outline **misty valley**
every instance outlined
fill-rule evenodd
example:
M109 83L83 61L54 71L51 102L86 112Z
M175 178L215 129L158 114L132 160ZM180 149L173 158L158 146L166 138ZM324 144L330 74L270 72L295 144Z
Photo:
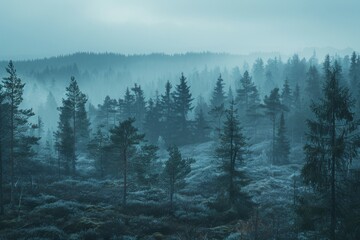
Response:
M2 81L0 87L0 239L256 239L360 239L360 168L358 151L360 146L359 116L360 112L360 56L355 52L341 56L327 55L319 59L315 53L306 59L296 53L285 60L275 55L243 55L207 53L131 55L81 53L42 59L10 61L0 61Z

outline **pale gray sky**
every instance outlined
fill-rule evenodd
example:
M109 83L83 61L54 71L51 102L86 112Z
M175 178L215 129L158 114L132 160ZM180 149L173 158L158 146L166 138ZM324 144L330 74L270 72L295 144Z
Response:
M263 51L278 51L284 53L292 53L307 47L334 47L340 49L350 47L356 50L360 49L360 1L356 0L217 0L133 0L126 1L118 0L0 0L0 59L45 57L82 51L97 52L114 52L128 54L134 54L158 52L170 53L197 52L201 51L224 52L244 54Z

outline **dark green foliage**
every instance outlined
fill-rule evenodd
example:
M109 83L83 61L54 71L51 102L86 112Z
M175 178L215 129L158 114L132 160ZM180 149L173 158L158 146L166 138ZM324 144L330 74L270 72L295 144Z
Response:
M138 85L135 83L133 88L131 89L133 92L134 100L133 107L135 122L135 126L141 130L143 129L143 124L145 116L146 110L146 104L143 90L142 90L140 85Z
M200 109L196 115L195 122L194 137L196 141L200 142L204 142L208 140L209 140L210 127L207 120L205 119L205 115L202 109Z
M120 160L123 164L122 163L123 171L123 205L126 206L127 188L127 182L128 164L128 160L131 159L130 152L134 146L140 144L143 140L145 136L144 134L139 134L137 128L133 126L135 119L131 118L119 123L117 126L110 130L111 134L110 138L112 142L114 147L120 154Z
M245 70L244 74L240 80L241 87L237 90L236 102L238 105L241 116L254 116L256 115L256 111L259 106L260 102L259 95L258 91L255 85L252 81L252 79L247 70L246 72Z
M175 144L185 144L189 142L191 134L190 133L189 125L187 117L188 113L193 109L192 104L191 104L193 100L192 95L190 92L190 87L187 82L185 77L182 72L180 79L180 83L176 87L174 92L172 95L174 103L174 112L175 116L174 121L175 126L171 130L175 133L173 138L171 138L170 143Z
M0 135L5 136L8 143L9 152L7 154L9 155L11 186L11 203L14 204L14 194L15 174L16 170L22 174L29 171L30 166L27 165L28 159L33 156L32 146L38 143L39 138L29 135L29 125L28 121L30 117L35 116L31 109L21 109L20 106L23 100L23 92L25 83L22 83L21 79L17 76L15 68L11 60L5 70L10 75L3 78L3 87L4 101L6 101L7 108L6 127L6 132L3 131ZM36 128L36 125L31 126Z
M136 156L134 160L134 171L138 185L146 185L148 186L152 184L156 183L157 173L156 175L154 164L158 157L157 155L158 147L154 145L143 145L145 146L141 146L140 150L138 151Z
M135 102L135 96L130 92L129 88L127 88L125 93L123 101L121 102L122 114L122 119L126 119L131 118L135 116L134 107L133 109Z
M97 131L94 135L92 139L90 141L88 145L88 150L89 154L95 161L95 167L96 171L100 174L100 177L103 177L105 173L106 168L105 164L105 149L108 144L109 146L109 141L108 137L104 134L100 127L99 127Z
M292 93L292 91L289 85L288 79L286 78L284 82L283 87L281 94L281 103L289 109L292 107L293 98Z
M144 130L146 134L146 138L150 143L155 144L156 144L162 131L163 127L161 121L162 116L161 107L161 103L159 97L157 96L155 100L155 102L151 97L149 100L147 106L147 110L145 116L144 126Z
M338 221L341 216L339 209L339 204L341 200L339 197L339 192L341 188L341 183L344 179L346 170L351 161L357 154L357 149L359 146L358 138L356 131L358 124L354 119L354 115L351 109L354 102L350 96L349 89L340 85L339 80L341 69L335 61L333 66L324 65L324 74L327 78L323 88L323 97L319 103L313 103L310 107L316 118L308 120L307 144L305 144L304 149L306 156L306 162L302 170L302 174L305 183L312 186L320 193L324 194L328 202L326 214L329 214L331 222L329 228L329 236L332 240L336 238L336 234L335 230L338 225Z
M106 96L102 105L99 104L97 113L96 120L97 125L104 126L104 130L108 133L112 127L116 124L118 118L117 113L118 103L116 99L112 99L108 96Z
M310 66L310 67L307 73L306 90L308 98L308 102L311 102L311 100L315 101L319 99L321 96L321 80L320 75L318 71L316 66Z
M183 159L179 150L177 146L173 145L168 148L169 158L165 164L164 173L166 183L169 187L170 201L171 210L173 206L173 195L178 191L184 188L186 185L185 177L191 172L191 165L194 161L194 159Z
M89 140L89 129L90 123L85 109L85 105L87 101L86 95L80 91L78 84L74 77L72 77L69 85L66 89L66 99L62 99L62 106L59 108L60 114L58 125L58 129L57 133L59 148L58 148L62 159L64 160L66 173L76 174L76 165L77 151L83 151L87 149L87 145Z
M285 123L284 115L282 112L280 119L277 135L275 139L274 160L275 160L274 164L285 164L289 162L290 146L286 133L287 133Z
M216 150L216 156L222 160L221 168L225 179L225 185L226 191L228 195L228 199L229 203L234 203L236 197L240 191L240 187L237 183L239 174L239 166L236 162L241 163L245 160L245 156L249 153L248 148L247 140L243 134L238 120L236 114L235 104L233 100L226 114L226 118L220 137L220 141L219 146Z
M224 85L225 85L221 76L221 74L217 80L215 87L213 90L211 97L210 104L210 108L213 109L225 104L226 98L225 92L224 89Z
M264 101L265 114L269 117L272 122L273 127L272 136L272 147L271 162L274 163L275 161L275 154L274 156L275 148L275 131L276 121L277 115L283 111L287 111L288 110L286 106L285 106L281 103L280 98L279 90L278 88L274 88L271 92L269 96L265 96Z

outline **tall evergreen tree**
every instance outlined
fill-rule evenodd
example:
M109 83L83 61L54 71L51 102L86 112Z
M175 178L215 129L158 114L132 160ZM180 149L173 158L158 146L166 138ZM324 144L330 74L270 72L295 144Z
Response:
M293 96L292 95L292 91L289 84L287 77L284 82L283 87L281 94L281 103L289 109L291 108Z
M157 96L155 100L155 101L151 98L148 100L147 109L145 116L144 126L144 130L146 134L146 138L150 143L155 144L156 144L160 135L162 131L161 116L162 118L161 111L161 103L159 97Z
M132 148L136 145L140 144L143 140L145 136L144 134L139 134L137 128L133 126L135 120L134 118L130 118L120 123L116 126L110 130L111 134L111 140L115 148L119 150L121 161L123 164L123 200L122 202L124 207L126 205L127 195L127 184L128 164L128 160L131 158L130 153Z
M229 203L233 204L237 195L240 191L240 186L236 184L236 181L239 176L238 167L236 163L238 160L241 164L245 159L245 155L249 153L247 146L247 140L243 134L242 129L236 115L235 103L232 101L228 110L227 111L226 118L222 132L220 136L220 142L219 146L216 150L216 156L223 160L221 167L226 179L225 181L226 183Z
M160 136L164 137L165 141L169 143L170 142L173 135L172 132L174 121L175 116L174 109L174 101L173 97L171 93L172 86L170 82L168 80L165 85L165 92L161 97L161 112L162 118L161 116L161 121L163 125L163 129Z
M269 96L265 96L264 101L264 105L266 112L265 114L269 117L271 121L273 126L272 137L272 146L271 163L275 163L274 155L275 151L275 137L276 119L279 113L283 111L287 111L288 109L281 103L280 99L279 88L274 88L271 92Z
M237 91L236 101L239 106L240 111L242 116L248 115L254 115L257 107L259 106L260 101L258 91L255 85L252 81L252 79L247 70L246 72L245 70L244 74L240 80L241 86Z
M105 127L106 132L109 132L112 127L116 124L117 119L116 114L118 105L116 99L112 99L108 96L106 96L103 103L98 105L98 109L96 119L97 124Z
M226 96L224 90L224 85L225 85L221 76L221 73L218 78L216 84L211 96L210 105L211 103L210 108L213 109L225 104L226 98Z
M87 100L86 95L81 92L77 83L74 77L72 77L69 85L66 89L66 99L62 99L62 107L59 108L60 112L60 116L58 129L58 133L61 153L66 160L66 162L70 161L70 168L71 174L75 175L76 171L76 157L78 150L86 150L89 138L89 128L90 124L85 107Z
M121 105L122 105L122 119L126 119L131 118L135 116L134 112L135 96L130 92L129 88L127 88L125 93L124 98Z
M105 171L105 156L104 152L105 150L105 146L109 144L108 140L109 140L107 136L105 135L101 129L101 127L97 127L99 128L90 141L88 145L89 150L88 151L91 157L94 158L95 162L95 167L96 171L100 174L100 177L104 177Z
M4 181L4 170L3 155L3 143L4 133L5 129L3 125L5 113L4 114L5 107L4 98L5 100L5 95L2 88L3 88L1 84L0 87L0 215L4 215L4 187L3 189Z
M318 100L321 95L321 82L319 73L316 66L310 66L310 67L307 73L306 90L308 97L310 101L309 102L312 100Z
M164 172L165 180L169 187L170 203L170 209L173 210L173 194L185 187L186 183L185 178L191 171L191 165L194 161L194 159L186 159L182 158L181 154L177 146L173 145L168 148L169 158L165 164Z
M290 146L288 139L286 135L286 129L284 115L282 112L280 119L277 135L275 139L275 144L274 155L275 164L285 164L289 162Z
M21 160L23 160L31 155L31 146L37 144L39 139L32 136L27 135L27 131L29 130L28 119L34 115L32 109L21 109L20 106L23 100L23 92L25 84L26 83L22 83L21 79L17 76L15 68L11 60L6 68L6 72L10 75L3 78L4 95L9 107L8 117L9 123L8 129L9 133L9 156L10 168L11 190L10 200L12 205L14 201L15 167L18 166L19 170L21 170Z
M187 83L186 78L182 72L180 79L180 83L177 85L173 94L174 104L174 109L176 118L175 119L176 128L172 130L176 132L176 136L172 139L172 143L183 144L188 142L190 136L188 123L187 118L188 113L193 109L191 102L193 101L192 95L190 92L190 87Z
M351 57L350 64L349 74L350 84L352 90L352 94L355 96L356 96L360 86L359 82L360 78L359 73L359 63L356 61L358 60L357 56L355 52L353 52Z
M202 109L201 108L197 114L196 112L195 123L195 129L194 134L195 132L194 138L199 142L203 142L209 139L210 128L208 124L208 122L205 118L205 115Z
M133 88L131 90L133 91L134 99L134 103L133 108L135 120L135 126L142 130L144 120L145 116L146 108L146 104L143 90L142 90L140 85L138 85L135 83Z
M329 235L330 239L335 240L338 226L338 220L341 215L339 211L339 204L340 200L338 196L348 164L350 164L352 159L357 155L358 141L359 136L356 133L358 124L354 119L354 115L351 109L354 102L350 95L348 88L342 86L339 82L339 77L341 69L335 62L333 67L329 66L331 62L327 62L328 66L324 68L326 79L323 89L323 97L319 103L313 103L310 107L316 118L308 120L308 125L307 142L304 147L306 162L302 170L302 175L306 184L313 186L318 191L328 198L330 204L329 208L330 218Z

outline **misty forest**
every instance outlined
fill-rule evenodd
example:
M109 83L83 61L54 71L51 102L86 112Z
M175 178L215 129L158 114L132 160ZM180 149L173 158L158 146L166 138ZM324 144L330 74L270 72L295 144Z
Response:
M91 54L83 53L40 60L0 62L3 67L0 98L1 134L1 197L1 236L6 239L261 239L359 239L360 207L360 178L358 150L360 146L359 130L360 98L360 56L354 52L349 56L327 56L320 61L315 55L307 59L294 55L284 62L281 58L256 59L251 67L247 64L229 69L213 65L196 68L206 60L238 61L234 55L202 53L204 54L126 56L110 54ZM112 95L102 94L107 88Z
M137 240L360 240L360 33L355 23L360 21L360 2L352 0L340 1L238 0L217 1L197 0L168 1L64 0L58 1L36 0L26 1L0 0L0 240Z

